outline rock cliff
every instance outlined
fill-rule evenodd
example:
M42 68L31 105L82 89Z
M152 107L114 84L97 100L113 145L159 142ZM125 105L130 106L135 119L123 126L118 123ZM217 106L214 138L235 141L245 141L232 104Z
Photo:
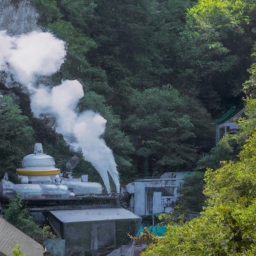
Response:
M11 0L0 0L0 30L6 30L9 35L18 35L29 32L35 30L39 30L38 26L37 25L38 14L35 9L28 0L17 1Z

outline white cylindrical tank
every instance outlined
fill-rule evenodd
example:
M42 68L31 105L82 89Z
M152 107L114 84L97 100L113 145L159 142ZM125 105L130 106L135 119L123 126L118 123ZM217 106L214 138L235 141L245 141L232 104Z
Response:
M63 179L61 183L64 185L65 185L76 195L96 194L102 194L102 188L101 184L94 182L81 182L81 180L79 179L77 180Z
M71 193L68 189L67 186L62 185L46 184L16 184L18 185L14 185L14 188L15 192L24 198L66 198L73 195Z
M79 179L74 179L72 176L72 172L69 172L68 178L63 177L60 173L59 169L55 168L55 163L54 158L50 156L43 153L43 148L41 143L36 143L34 147L34 154L30 154L24 157L22 163L22 168L15 170L22 184L16 186L16 192L22 195L26 196L43 197L62 195L70 196L70 193L81 196L81 195L92 194L102 194L102 185L98 183L94 182L88 182L88 175L84 175ZM56 189L56 193L54 192Z
M28 181L32 183L40 183L40 179L44 180L41 182L48 182L44 179L48 179L46 178L41 178L45 176L48 177L49 183L50 181L50 176L52 176L60 174L60 170L56 168L55 167L55 163L54 158L50 156L43 153L42 143L36 143L34 147L34 154L30 154L24 157L22 163L22 168L16 169L16 173L21 176L26 176L28 177Z

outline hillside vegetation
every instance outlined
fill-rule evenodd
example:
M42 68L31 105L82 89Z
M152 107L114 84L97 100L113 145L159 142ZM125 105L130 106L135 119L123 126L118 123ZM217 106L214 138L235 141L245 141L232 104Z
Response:
M239 111L243 106L242 97L253 95L252 86L246 82L244 91L242 85L249 77L247 70L253 63L252 51L256 36L255 23L255 5L253 1L221 0L212 1L208 0L193 1L181 0L134 0L117 1L81 0L30 0L40 14L39 23L43 30L52 32L55 36L67 42L67 57L60 70L52 78L57 85L62 79L78 79L83 85L85 94L79 103L79 111L90 109L100 113L108 121L104 137L107 144L114 152L122 184L138 177L157 176L166 171L198 170L204 172L207 164L202 157L214 147L215 134L212 120L220 116L234 105ZM35 119L31 112L28 97L18 89L7 89L1 84L1 92L11 95L15 94L20 99L13 102L8 97L4 98L5 104L1 109L5 114L0 116L0 122L6 124L6 133L1 133L1 176L6 171L13 173L22 157L32 151L33 143L42 142L46 153L54 156L58 167L65 170L65 163L74 153L68 147L61 136L49 127L49 119ZM77 153L81 160L75 171L76 175L87 171L91 179L100 181L99 176L91 165L83 160L81 153ZM243 143L239 142L230 154L220 156L226 159L218 159L218 154L212 149L214 161L234 159ZM14 129L9 129L16 121L21 123Z

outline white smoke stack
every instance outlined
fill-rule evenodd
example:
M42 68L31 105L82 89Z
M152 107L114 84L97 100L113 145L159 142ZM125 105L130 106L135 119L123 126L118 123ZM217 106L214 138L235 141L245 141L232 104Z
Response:
M62 134L67 143L76 149L81 149L83 153L85 160L89 161L94 166L101 176L108 192L110 192L110 188L108 172L115 183L117 192L120 191L119 177L112 152L101 137L105 130L106 120L98 114L91 111L86 111L82 113L77 113L77 102L84 96L83 87L77 80L71 81L63 81L61 85L51 88L41 85L38 87L35 86L36 79L40 76L44 75L48 76L58 71L64 60L66 54L64 42L55 38L52 34L43 32L34 32L16 37L10 37L4 31L0 31L0 70L3 70L12 75L14 79L28 89L31 101L31 108L35 116L38 117L42 114L50 114L56 118L56 131Z

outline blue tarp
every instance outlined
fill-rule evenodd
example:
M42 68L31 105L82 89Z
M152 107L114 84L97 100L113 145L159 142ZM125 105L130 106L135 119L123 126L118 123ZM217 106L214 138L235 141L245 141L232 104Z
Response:
M153 235L158 236L164 236L165 233L167 229L165 226L150 226L146 228L148 228L148 229ZM141 235L143 233L144 227L142 226L140 226L139 230L138 230L136 235Z

